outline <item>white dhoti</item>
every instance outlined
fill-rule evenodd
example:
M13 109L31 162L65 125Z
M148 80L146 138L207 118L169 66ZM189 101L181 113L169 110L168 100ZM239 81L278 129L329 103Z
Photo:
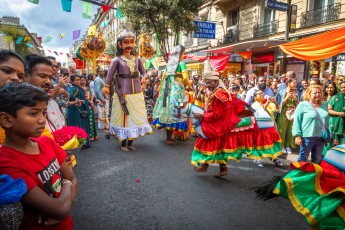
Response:
M123 110L119 101L117 94L115 93L113 97L113 100L110 124L110 133L114 135L121 141L126 139L133 140L141 136L152 133L152 128L148 122L147 117L145 103L143 93L142 93L124 95L129 113L129 115L126 115Z
M102 130L105 129L109 129L109 101L110 100L106 99L104 104L101 107L99 104L97 105L98 113L98 129Z

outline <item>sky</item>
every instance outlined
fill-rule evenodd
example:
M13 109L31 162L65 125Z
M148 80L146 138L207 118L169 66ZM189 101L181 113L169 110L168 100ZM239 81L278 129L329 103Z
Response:
M66 12L62 10L61 0L40 0L38 4L34 4L26 0L0 0L0 17L5 16L15 16L20 18L20 23L26 27L30 33L35 33L44 40L49 35L53 36L52 40L47 43L42 43L42 45L45 50L49 49L50 50L65 53L59 57L46 51L47 55L55 56L60 62L65 62L66 58L66 54L74 42L72 38L73 34L73 31L81 29L80 37L82 37L87 29L92 24L92 19L86 19L82 17L82 1L78 0L73 0L71 12ZM96 14L98 6L92 5L93 15ZM65 33L64 37L60 40L59 36L60 33Z

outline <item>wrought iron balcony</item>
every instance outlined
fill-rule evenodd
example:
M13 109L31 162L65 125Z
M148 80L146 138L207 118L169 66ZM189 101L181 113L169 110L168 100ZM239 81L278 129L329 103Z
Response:
M228 44L236 42L240 41L239 40L239 34L238 27L236 24L235 26L229 27L228 30L227 34L225 34L223 39L222 44Z
M315 25L320 24L327 22L333 21L339 19L339 17L341 10L341 4L339 3L334 3L336 4L326 6L326 7L321 8L308 11L302 13L301 16L301 28Z
M277 32L278 24L278 20L277 20L270 23L262 24L258 24L253 27L253 36L254 38L268 35L273 34L275 34Z

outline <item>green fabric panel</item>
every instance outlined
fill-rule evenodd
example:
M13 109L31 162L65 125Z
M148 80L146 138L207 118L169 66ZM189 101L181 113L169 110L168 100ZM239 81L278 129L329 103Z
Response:
M187 70L186 65L184 62L180 62L178 66L177 72L181 73L185 70Z
M239 123L236 123L238 124L234 127L236 128L241 127L245 127L250 125L251 123L251 118L249 117L244 117L242 118L241 119Z
M289 193L293 192L295 198L289 197L288 192L287 185L283 179L278 183L275 189L279 189L280 193L279 195L289 199L292 203L296 210L302 214L307 222L306 213L310 212L317 222L308 224L314 225L318 225L320 229L345 229L345 223L337 213L336 210L339 206L344 200L340 197L332 194L328 194L320 196L315 189L315 172L306 172L299 170L293 170L285 175L284 179L288 178L293 181L293 187L288 189L294 189ZM297 198L298 204L293 200Z
M275 154L281 153L281 144L277 141L272 148L259 150L255 149L251 149L247 148L243 149L238 149L233 152L227 151L221 151L218 153L211 155L205 155L198 151L199 150L194 149L192 153L192 164L197 165L204 162L213 163L219 163L218 161L222 161L220 163L225 163L229 160L231 159L236 161L240 161L242 159L242 155L246 153L249 158L256 159L262 159L263 157L267 157L276 158Z

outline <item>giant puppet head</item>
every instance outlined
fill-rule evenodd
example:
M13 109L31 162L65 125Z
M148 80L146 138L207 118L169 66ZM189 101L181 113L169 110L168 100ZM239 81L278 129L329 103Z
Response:
M133 53L136 42L136 38L133 32L124 30L125 31L121 32L117 39L117 51L116 55L118 56L123 55L124 51L130 51L132 55Z

